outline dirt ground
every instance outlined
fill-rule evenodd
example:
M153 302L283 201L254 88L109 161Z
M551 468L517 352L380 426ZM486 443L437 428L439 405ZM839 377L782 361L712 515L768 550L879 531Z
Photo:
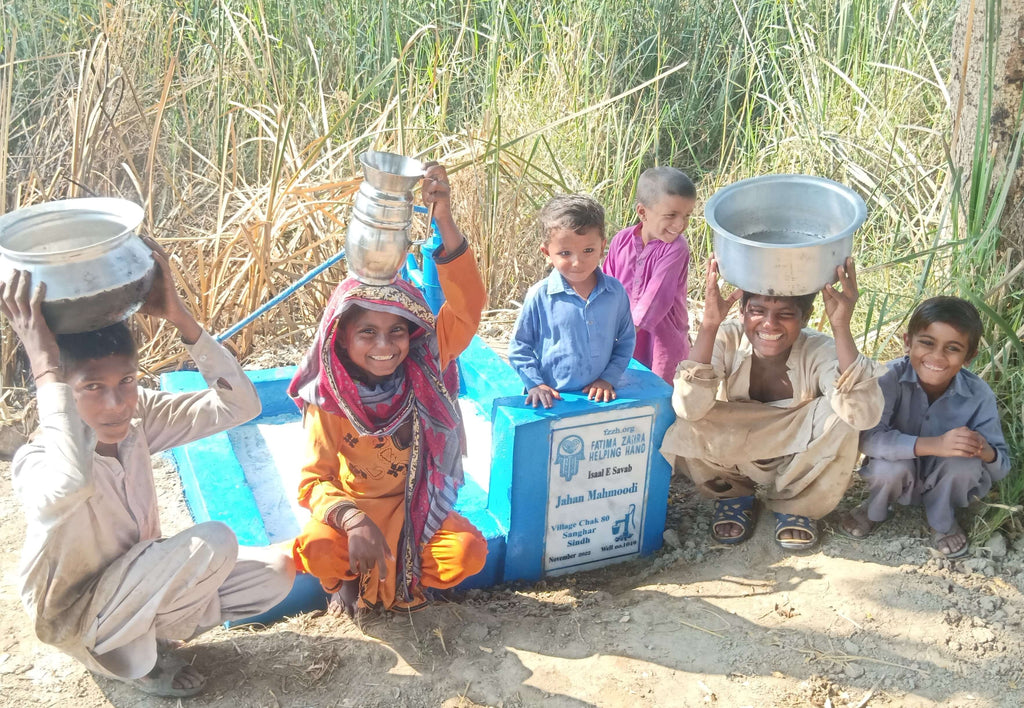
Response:
M205 693L185 702L195 706L662 706L1024 706L1024 649L1020 640L1024 618L1024 542L1007 545L1001 537L965 560L949 562L930 552L921 515L905 509L871 538L857 543L826 532L819 552L792 557L773 545L769 518L762 518L755 538L737 548L715 547L707 535L709 509L680 479L673 485L668 524L670 544L650 558L531 585L471 591L412 615L367 618L359 623L314 613L294 617L267 628L216 629L190 642L184 651L209 678ZM144 696L117 682L96 677L35 639L17 593L17 568L24 531L23 515L11 492L9 463L0 466L0 706L173 706L179 702ZM190 524L172 465L156 457L165 534Z

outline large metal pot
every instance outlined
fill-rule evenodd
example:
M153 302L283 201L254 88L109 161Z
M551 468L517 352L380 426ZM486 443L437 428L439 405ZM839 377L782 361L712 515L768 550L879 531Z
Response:
M836 281L836 269L852 252L852 235L866 219L866 206L860 196L846 186L823 178L804 175L769 175L743 180L718 190L705 205L705 219L714 232L714 249L722 277L737 287L752 293L780 296L802 295L821 290L825 285Z
M365 179L356 195L347 234L346 257L350 273L363 282L375 285L385 285L393 282L404 265L409 248L414 243L409 236L412 221L413 201L411 190L424 175L424 165L417 160L392 153L370 151L359 155Z
M49 202L15 210L0 217L0 277L8 280L14 269L29 271L33 283L46 282L46 292L41 310L54 333L72 333L94 330L124 319L134 313L143 303L153 282L155 263L151 251L134 232L143 219L142 207L132 202L115 198L83 198Z

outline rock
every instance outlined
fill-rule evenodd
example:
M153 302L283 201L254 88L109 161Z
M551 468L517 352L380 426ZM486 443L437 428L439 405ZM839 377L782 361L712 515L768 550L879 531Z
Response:
M991 629L984 627L975 627L972 631L972 636L979 644L983 644L994 641L996 637L995 633Z
M663 533L663 542L675 550L681 548L681 543L677 532L673 529L666 529Z
M983 547L992 558L1004 558L1007 554L1007 543L1006 539L1002 534L997 532L992 535L988 541Z
M847 677L855 679L864 675L866 669L855 663L850 663L845 668L844 672Z
M963 565L965 569L971 572L975 572L985 574L991 574L993 566L993 564L989 559L974 557L963 561Z
M626 623L630 622L631 617L627 614L625 615L624 615L619 619L619 623Z
M849 654L855 655L859 653L860 650L857 644L849 640L845 640L843 644L844 650Z

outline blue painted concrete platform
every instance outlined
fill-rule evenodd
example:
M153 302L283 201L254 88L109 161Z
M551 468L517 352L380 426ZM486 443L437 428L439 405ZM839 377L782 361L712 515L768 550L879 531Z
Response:
M489 470L467 464L465 485L460 491L457 509L478 527L488 541L488 560L482 572L463 583L462 588L481 587L517 580L535 580L545 576L590 569L652 552L661 547L671 470L658 451L663 434L672 421L671 388L647 369L633 361L617 390L617 401L594 404L581 394L566 393L550 410L526 406L521 382L509 366L476 337L459 360L463 399L470 399L491 421L491 457ZM243 545L268 545L269 538L254 497L227 432L171 450L195 521L218 520L229 524ZM285 393L295 367L247 372L263 403L262 415L248 425L265 424L270 418L297 420L300 413ZM266 622L282 616L324 607L327 599L315 578L300 575L292 592L282 604L252 621ZM197 372L177 372L161 376L162 389L185 392L206 387ZM295 464L299 466L305 438L295 440Z

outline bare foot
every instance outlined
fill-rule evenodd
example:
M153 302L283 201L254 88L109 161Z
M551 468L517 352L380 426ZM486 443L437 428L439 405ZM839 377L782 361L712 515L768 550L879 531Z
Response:
M869 520L866 505L862 504L840 515L839 521L842 528L847 534L855 538L864 538L871 534L876 528L879 522Z
M330 615L337 617L341 617L343 613L349 617L354 618L356 614L359 591L359 578L349 581L343 581L341 588L330 596L327 611Z
M968 542L965 532L960 528L958 524L954 524L953 528L947 533L941 533L933 530L933 538L932 543L935 548L944 555L949 558L956 558L965 555L968 550Z

